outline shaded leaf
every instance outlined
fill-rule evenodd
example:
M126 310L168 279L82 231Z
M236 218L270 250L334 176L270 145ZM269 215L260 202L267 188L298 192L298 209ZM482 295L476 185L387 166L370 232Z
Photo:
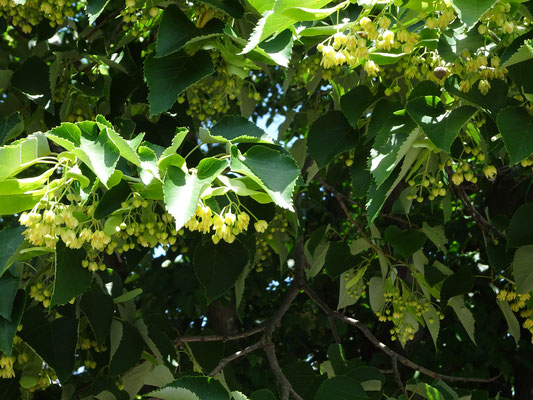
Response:
M150 115L153 116L161 113L172 107L180 94L190 86L214 72L214 67L208 52L201 50L196 53L192 56L189 56L183 52L178 52L162 58L156 58L152 55L147 57L145 63L144 73L146 81L150 90L148 97L148 101L150 105Z
M310 155L317 163L320 169L324 167L338 155L353 148L357 145L359 137L357 133L350 125L348 121L341 111L329 111L328 113L318 118L313 124L310 129L307 142Z
M49 321L46 318L41 307L37 306L25 311L22 321L24 328L18 335L52 368L53 368L61 382L66 381L71 375L73 371L75 363L75 353L77 342L78 321L71 317L65 316Z
M207 241L196 248L193 259L194 270L197 277L204 289L208 303L221 296L234 285L243 270L249 262L249 252L241 242L237 240L230 244L222 241L216 245L209 241Z
M109 334L114 310L113 301L111 297L98 288L92 288L85 292L81 298L80 304L80 308L87 318L96 339L98 346L101 347L104 345Z

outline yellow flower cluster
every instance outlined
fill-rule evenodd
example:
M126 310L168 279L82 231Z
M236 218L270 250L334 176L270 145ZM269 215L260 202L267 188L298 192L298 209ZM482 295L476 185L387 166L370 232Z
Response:
M514 292L516 291L508 290L503 289L497 294L497 298L502 301L509 301L511 310L515 312L520 312L520 316L524 319L522 326L526 329L533 335L533 308L529 308L527 305L527 301L531 299L531 295L529 293L521 294Z
M8 357L7 355L3 355L0 359L0 378L4 378L7 379L15 377L15 374L13 366L17 359L18 358L14 356Z
M278 232L282 232L286 230L288 223L284 218L282 214L277 214L269 224L263 220L257 221L254 225L257 233L256 236L256 246L255 261L256 269L259 273L262 271L265 264L272 255L272 249L270 242L274 240L274 235Z
M49 202L50 208L41 210L35 209L28 213L22 213L19 219L21 225L28 228L23 232L29 242L36 246L44 246L51 249L55 249L56 243L60 237L67 246L73 248L80 248L86 241L91 243L93 247L103 248L107 239L100 233L93 238L93 234L89 236L85 228L80 235L76 235L76 230L80 225L78 219L74 216L74 212L81 212L81 208L71 205L67 206L57 202Z
M51 27L64 24L66 18L71 18L75 16L77 6L81 7L85 6L83 1L79 1L55 0L57 1L47 0L43 1L37 0L26 0L23 5L13 0L0 0L0 17L6 18L13 26L18 27L25 33L30 33L33 27L37 25L44 20L48 20Z
M127 33L137 37L146 32L148 32L148 25L149 23L151 26L150 19L155 18L159 15L160 9L156 7L149 8L145 7L148 3L143 4L141 7L137 7L136 0L125 0L125 7L121 10L120 14L122 17L123 26L122 27L123 31L127 31Z
M322 55L322 59L321 63L324 68L331 68L346 65L354 67L362 64L366 73L371 77L377 76L380 70L374 61L370 60L370 54L372 49L382 52L400 48L404 53L410 53L418 43L419 37L416 33L409 32L405 29L394 31L390 29L391 21L386 15L373 22L369 17L364 16L347 30L342 32L338 32L316 47Z
M178 103L184 103L187 97L188 103L187 115L195 118L200 121L204 121L210 119L214 119L218 115L227 113L233 104L241 105L241 101L238 98L244 83L242 79L232 74L228 71L228 67L217 52L211 52L212 61L216 66L216 72L212 75L206 77L199 82L192 86L183 94L178 97ZM260 98L257 93L252 94L257 102Z
M429 303L426 299L408 291L405 287L401 291L397 286L395 288L384 293L385 299L385 305L382 311L376 313L379 321L383 322L388 321L393 323L394 327L390 329L391 340L397 340L404 342L414 339L414 335L418 329L418 326L411 323L412 318L406 318L406 311L410 314L421 318L423 314L429 311ZM443 315L439 314L439 316L442 320Z
M45 286L43 282L39 282L36 284L31 286L29 296L39 302L42 302L44 307L46 308L50 306L50 300L52 292L51 291L51 285Z
M230 211L219 214L214 213L208 205L198 206L195 214L184 226L191 231L198 231L204 234L208 234L213 230L216 232L211 236L213 243L218 244L222 240L228 243L233 243L237 235L247 230L250 220L250 216L244 212L239 212L235 214Z

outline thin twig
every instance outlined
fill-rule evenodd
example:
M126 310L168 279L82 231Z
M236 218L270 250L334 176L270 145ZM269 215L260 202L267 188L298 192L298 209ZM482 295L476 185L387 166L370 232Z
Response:
M237 334L229 335L215 335L193 336L185 336L177 338L174 343L176 346L180 343L197 342L201 342L220 341L224 342L237 340L246 338L252 336L265 330L266 326L265 324L262 324L243 332Z
M397 357L392 357L391 359L392 363L394 376L399 389L402 393L405 393L405 387L403 384L398 368Z
M241 350L240 350L221 360L217 366L207 375L213 377L219 372L227 365L231 362L248 354L264 346L262 340L261 340L257 342Z
M397 353L391 349L374 336L368 328L361 322L353 318L348 317L343 314L333 310L305 283L302 290L328 315L330 315L342 321L359 329L368 340L377 348L392 358L396 358L399 362L408 367L435 379L440 379L452 382L479 383L485 383L492 382L498 379L501 374L497 376L489 378L471 378L451 376L435 372L417 364L405 357Z
M290 395L297 400L304 400L294 389L282 371L277 358L275 350L275 345L271 342L263 347L269 361L271 369L281 386L281 400L288 400Z

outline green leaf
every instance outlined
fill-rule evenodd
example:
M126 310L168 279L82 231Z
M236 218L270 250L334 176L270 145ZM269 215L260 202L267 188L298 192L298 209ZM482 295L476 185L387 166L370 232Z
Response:
M385 381L385 376L377 368L368 366L362 366L354 369L349 372L348 376L354 379L359 382L365 391L380 391Z
M318 9L330 2L326 0L278 0L274 2L254 2L252 5L262 14L262 18L258 22L248 40L248 42L242 52L242 54L246 54L255 48L261 42L276 32L281 32L290 27L298 21L282 13L289 8L300 7Z
M172 143L169 147L164 150L160 157L161 158L168 157L166 156L174 155L177 151L186 137L189 131L185 128L177 128L176 133L173 139L172 138Z
M368 191L366 206L368 218L368 225L370 226L378 215L386 200L392 192L408 172L411 166L417 159L421 149L415 148L411 148L405 155L402 165L395 168L395 169L383 184L378 188L375 182L372 182Z
M398 227L394 225L389 225L384 233L384 240L390 245L404 258L408 258L419 249L423 246L427 239L426 235L419 231L412 229L403 231Z
M426 96L413 99L407 103L406 109L411 116L422 129L433 143L442 150L449 153L453 142L462 128L473 116L476 112L476 108L469 106L461 106L450 111L446 111L443 106L439 97L433 96Z
M60 240L56 246L56 260L55 277L53 293L51 299L51 306L58 305L62 305L67 303L72 299L85 292L89 287L92 281L92 273L87 269L82 267L81 263L86 257L86 252L82 249L71 249L66 247L64 243Z
M95 122L87 121L76 124L64 123L60 126L53 129L46 134L50 139L74 154L95 173L98 178L107 186L115 170L115 166L119 158L120 152L118 147L112 142L108 136L107 129L100 129L100 125Z
M14 260L13 257L17 250L22 244L25 238L22 234L26 228L21 226L14 228L5 228L0 231L0 278L4 274L6 270L10 267Z
M13 340L17 332L17 329L21 321L24 311L26 300L25 292L23 290L19 290L15 297L9 319L0 316L0 350L10 356L12 351Z
M259 47L265 51L268 56L278 64L284 67L288 67L291 57L293 45L293 35L291 30L287 29L282 32L278 33L275 37L268 39L259 44Z
M438 314L434 306L430 303L428 311L424 312L422 316L423 316L424 320L434 342L435 348L437 348L437 341L440 329L440 319Z
M181 51L162 58L156 58L152 55L147 57L145 62L144 75L150 91L148 95L148 101L150 105L150 116L157 115L171 108L176 101L178 96L189 87L214 72L214 67L209 52L202 50L190 56Z
M341 97L340 102L341 109L344 114L353 128L357 130L357 124L363 115L364 111L372 105L375 100L375 98L369 88L364 85L358 85Z
M93 24L105 8L106 6L109 2L109 0L88 0L87 2L87 6L86 10L89 17L89 24Z
M360 260L360 258L351 254L348 244L344 242L330 242L325 261L325 265L328 275L332 280L344 272L356 266Z
M225 116L212 127L210 131L203 129L200 130L200 140L205 143L226 143L229 141L233 143L273 143L273 139L262 129L244 117L238 116Z
M293 211L292 196L300 171L294 159L289 155L262 145L258 145L251 147L243 156L234 145L231 150L231 169L236 172L241 173L251 178L260 185L278 206Z
M111 327L111 347L109 369L109 376L116 376L121 374L136 364L139 360L143 351L144 346L144 342L137 328L128 322L123 321L113 320Z
M0 316L9 321L11 321L11 317L14 300L17 293L20 280L20 277L16 277L8 273L3 275L0 279Z
M80 305L81 310L85 315L91 327L99 347L102 347L105 343L110 331L114 308L112 297L105 293L100 288L92 288L85 292L81 298Z
M533 58L533 42L530 38L530 40L526 40L523 44L503 65L504 67L508 67L522 62L527 61Z
M333 399L338 400L352 400L367 399L368 397L360 383L356 380L347 376L336 376L323 382L319 388L313 400L329 400Z
M96 121L102 124L107 123L108 126L102 126L101 128L106 130L108 138L116 147L119 151L121 156L135 165L138 166L140 165L140 161L139 156L134 149L130 143L126 140L118 133L114 130L110 123L106 121L104 117L100 115L96 116Z
M322 268L325 262L325 258L329 247L329 241L325 240L325 235L329 228L329 226L323 226L315 231L305 245L305 249L304 249L307 260L310 264L309 269L306 269L306 278L310 279L317 275Z
M71 375L73 371L75 363L75 352L77 343L78 331L78 321L74 318L67 316L60 317L51 321L47 320L41 307L37 306L25 311L22 321L24 328L18 335L55 371L60 381L65 382Z
M441 299L441 303L445 305L449 302L447 301L459 295L467 294L472 288L474 283L474 277L472 267L468 265L462 267L451 275L446 278L442 285L440 293Z
M347 364L343 348L341 344L331 344L328 348L328 358L336 375L340 375L344 374L347 370Z
M475 327L475 321L471 311L464 305L464 301L463 296L457 296L450 299L448 303L454 310L460 321L473 343L476 344L474 333Z
M500 111L497 117L497 123L505 145L509 153L510 161L510 165L517 163L526 158L533 153L533 119L525 108L519 107L508 107Z
M512 264L513 275L515 279L516 284L518 293L530 293L533 289L533 268L531 262L533 255L533 246L529 245L529 246L520 247L515 253Z
M200 34L199 30L181 10L176 4L170 4L165 9L162 16L158 32L156 46L156 57L159 58L167 56L178 51L191 39Z
M389 53L377 52L374 52L370 53L369 58L378 65L388 65L395 64L406 54L404 53Z
M9 141L17 137L24 129L24 123L19 113L18 112L6 117L0 117L0 145L4 145Z
M533 222L533 203L527 203L522 205L516 210L511 219L507 233L507 243L509 247L518 247L526 245L533 245L533 230L531 229Z
M187 400L191 399L208 400L229 400L229 395L222 385L218 381L213 378L194 376L185 376L167 385L148 394L148 396L164 400Z
M466 100L478 107L481 107L488 111L489 115L493 118L495 118L499 111L506 105L509 87L503 80L497 79L490 80L491 87L487 94L485 95L481 93L475 84L466 94L459 89L460 79L457 75L453 75L445 80L444 88L451 94Z
M26 138L0 148L0 160L2 160L2 167L0 170L0 181L15 175L32 165L36 163L38 158L46 156L50 154L50 150L45 136L39 133L30 135Z
M364 275L366 271L367 267L362 267L360 268L352 268L342 273L339 278L339 292L337 310L350 306L358 302L364 289L363 285L364 281L361 279Z
M122 180L121 182L107 191L105 193L100 200L97 205L94 212L94 218L98 219L102 219L117 210L121 208L121 203L127 199L131 192L130 186L126 181Z
M377 187L381 186L400 163L405 155L411 148L413 144L420 136L420 129L412 129L414 124L410 118L406 119L390 118L396 121L395 126L388 130L382 130L376 137L369 161L371 173L374 177Z
M447 252L446 245L448 241L445 234L444 227L441 225L437 225L433 227L428 224L428 223L424 221L421 230L435 245L440 250L446 255Z
M227 161L211 157L203 159L199 164L196 175L191 175L186 173L181 169L174 166L169 166L164 181L163 187L166 209L175 219L176 223L176 230L178 230L193 216L196 211L201 194L211 183L227 166Z
M508 325L508 332L515 340L517 346L520 338L520 325L515 315L511 309L508 302L497 299L496 301L503 314Z
M345 3L341 3L334 7L322 9L317 9L301 7L292 7L287 9L283 11L283 14L295 20L300 21L310 21L321 20L338 11L345 7Z
M302 361L298 361L287 365L282 368L282 371L292 385L294 389L300 396L306 400L312 399L321 384L326 378L322 375L318 375L308 363Z
M328 113L318 118L313 124L310 129L307 142L310 155L317 163L320 170L324 167L338 155L356 147L359 139L358 134L350 125L348 121L341 111L329 111Z
M215 369L220 361L224 355L225 346L223 342L192 342L188 344L188 345L192 352L193 357L198 363L201 367L204 373L208 373Z
M385 298L384 291L385 283L382 277L375 276L370 279L369 284L369 300L371 308L374 313L381 312L385 304Z
M467 50L473 54L476 50L484 45L484 36L478 33L477 29L473 29L465 33L451 29L449 29L440 34L438 46L439 55L447 62L451 63L455 62L457 58L461 56L463 50Z
M21 91L27 98L43 108L54 115L54 104L52 100L52 95L49 80L49 67L40 57L32 56L25 61L14 73L11 80L12 85Z
M492 7L498 0L452 0L452 5L455 9L459 17L466 25L469 28L473 27L484 13Z
M140 288L136 288L121 295L113 299L113 303L117 304L132 300L136 297L143 293L143 290Z
M216 245L209 240L197 246L193 259L193 265L196 276L202 285L204 289L208 303L221 296L233 286L248 263L249 261L249 253L247 249L240 241L237 240L230 244L222 241Z

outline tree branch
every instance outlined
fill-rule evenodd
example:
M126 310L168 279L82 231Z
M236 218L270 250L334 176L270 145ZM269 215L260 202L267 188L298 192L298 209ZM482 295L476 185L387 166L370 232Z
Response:
M180 337L175 340L174 345L177 345L181 343L196 342L201 342L220 341L224 342L237 340L246 338L252 336L265 330L266 326L264 323L255 327L243 332L237 334L231 335L215 335L193 336L184 336Z
M348 317L343 314L333 310L305 283L302 290L329 316L330 315L342 321L359 329L368 340L377 348L382 351L390 357L395 359L404 365L435 379L440 379L452 382L477 383L485 383L492 382L498 379L500 375L489 378L471 378L451 376L435 372L417 364L391 349L374 336L370 330L361 322L353 318Z
M402 381L398 368L397 357L393 357L391 358L393 369L394 377L398 386L399 390L403 393L405 393L405 387Z
M264 346L262 340L259 341L241 350L240 350L221 360L217 366L207 376L213 377L219 372L227 365L233 361L250 353Z
M281 386L281 396L282 400L288 400L290 394L295 400L303 400L303 398L295 391L290 383L282 371L277 358L275 351L275 345L271 342L266 344L263 348L266 354L270 364L271 369Z

